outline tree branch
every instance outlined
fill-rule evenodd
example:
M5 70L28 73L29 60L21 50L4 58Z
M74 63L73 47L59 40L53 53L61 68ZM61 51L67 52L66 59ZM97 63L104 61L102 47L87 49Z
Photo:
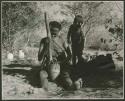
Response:
M84 28L86 24L89 20L91 18L92 18L91 14L81 27L83 27Z
M87 30L85 34L85 38L86 37L91 28L91 23Z
M118 8L120 12L123 12L116 2L115 0L115 3Z

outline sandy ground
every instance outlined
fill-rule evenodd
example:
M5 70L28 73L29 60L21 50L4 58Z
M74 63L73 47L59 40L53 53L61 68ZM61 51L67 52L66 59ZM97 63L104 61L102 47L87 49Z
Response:
M89 86L85 85L82 89L75 91L66 91L56 85L55 83L49 82L49 89L50 90L46 91L44 89L37 87L39 86L34 86L31 82L37 83L37 81L33 78L28 78L29 75L33 75L34 76L30 70L32 68L28 67L18 67L20 66L13 68L15 67L9 67L9 68L5 66L2 67L2 99L4 100L11 99L15 100L16 99L95 99L100 98L98 99L107 98L119 98L117 99L123 98L123 77L122 72L119 72L123 70L123 61L119 61L119 62L114 59L115 64L117 67L116 72L118 72L120 73L116 73L111 77L109 77L110 79L106 80L102 80L108 77L100 78L103 82L102 81L99 85L97 78L93 78L93 76L90 77L90 83L93 83ZM98 85L96 86L91 86L93 85Z
M76 91L65 91L61 89L62 88L55 86L57 85L53 83L49 83L50 87L48 92L45 91L41 88L37 88L32 86L26 82L26 81L22 75L18 75L18 73L16 76L8 75L3 74L3 76L2 81L3 79L2 86L2 97L4 100L11 99L59 99L61 98L66 99L64 98L73 99L71 98L76 99L74 98L81 99L86 99L103 98L122 98L123 94L123 90L122 86L118 87L102 87L100 88L84 87L80 90ZM114 84L113 83L115 82L111 81L110 81L106 83Z

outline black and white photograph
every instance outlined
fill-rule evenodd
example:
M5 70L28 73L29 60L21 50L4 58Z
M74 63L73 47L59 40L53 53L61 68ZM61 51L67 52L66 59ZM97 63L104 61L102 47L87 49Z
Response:
M2 88L1 92L2 96L2 100L25 100L62 99L124 99L124 1L1 1L1 84Z

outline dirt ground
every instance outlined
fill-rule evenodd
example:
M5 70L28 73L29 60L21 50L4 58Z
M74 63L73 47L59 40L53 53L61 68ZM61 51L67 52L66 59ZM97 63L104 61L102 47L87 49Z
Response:
M86 81L84 82L83 87L82 89L75 91L68 91L64 90L60 87L58 87L55 83L49 82L49 90L47 91L39 87L38 79L34 78L35 75L38 74L39 69L37 69L35 68L36 71L34 73L34 69L27 65L23 66L11 65L13 66L8 67L4 65L2 68L2 98L3 100L12 99L97 99L95 98L100 99L105 98L103 99L112 98L119 98L117 99L123 98L123 65L123 61L115 61L115 63L118 69L115 70L118 70L114 73L110 75L104 74L106 75L101 76L97 75L91 75L88 77L88 81L86 84Z
M23 75L20 75L16 74L16 76L9 75L3 74L2 91L2 96L4 100L11 99L37 99L52 98L67 98L72 99L70 98L85 99L104 98L122 98L123 94L123 90L122 86L114 87L96 87L84 87L80 90L76 91L65 91L59 87L58 88L56 84L50 82L49 84L50 86L48 87L50 87L48 92L45 91L41 88L34 87L32 86L25 80ZM107 82L108 84L115 85L115 83L113 80L109 80L111 81ZM120 85L121 84L116 84L116 85Z

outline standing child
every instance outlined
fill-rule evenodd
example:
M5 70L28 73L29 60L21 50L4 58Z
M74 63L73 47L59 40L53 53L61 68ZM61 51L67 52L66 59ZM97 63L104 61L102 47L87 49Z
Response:
M83 22L83 19L81 15L77 15L74 20L73 24L70 26L67 37L67 40L70 45L71 42L72 50L72 56L73 54L72 60L73 66L76 66L76 56L78 58L78 62L80 62L82 58L82 53L84 46L84 37L81 26L82 26Z

